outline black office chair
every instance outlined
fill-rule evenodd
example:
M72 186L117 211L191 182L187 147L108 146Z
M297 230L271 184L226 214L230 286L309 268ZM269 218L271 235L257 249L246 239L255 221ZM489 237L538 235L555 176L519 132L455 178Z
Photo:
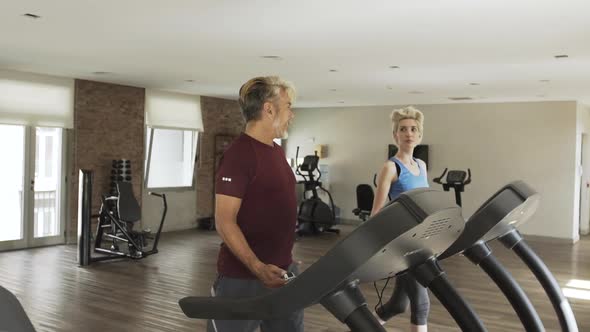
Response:
M363 221L366 221L369 216L370 216L374 199L374 194L373 190L371 186L367 184L360 184L356 187L357 207L351 211Z

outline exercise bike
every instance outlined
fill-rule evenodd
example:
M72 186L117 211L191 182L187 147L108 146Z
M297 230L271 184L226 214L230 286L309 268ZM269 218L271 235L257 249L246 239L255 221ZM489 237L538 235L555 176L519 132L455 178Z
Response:
M304 189L298 211L298 223L296 231L298 235L311 234L318 234L324 232L329 232L339 234L340 230L331 227L339 223L335 216L335 209L333 199L331 193L323 187L319 180L321 177L321 172L318 167L319 157L317 154L305 156L302 165L296 165L296 174L301 176L305 180L296 182L304 185ZM318 194L318 189L327 194L329 201L329 205L322 200ZM299 146L296 153L296 161L298 158ZM313 173L317 171L318 175L317 180ZM307 172L306 176L303 172ZM310 197L307 196L311 193Z
M467 172L460 170L452 170L448 171L448 168L445 168L442 174L438 177L433 179L433 182L437 183L442 185L444 191L450 191L451 188L453 188L455 192L455 198L457 205L462 206L461 194L464 190L465 186L471 183L471 172L468 167ZM444 183L442 180L446 174L447 175Z

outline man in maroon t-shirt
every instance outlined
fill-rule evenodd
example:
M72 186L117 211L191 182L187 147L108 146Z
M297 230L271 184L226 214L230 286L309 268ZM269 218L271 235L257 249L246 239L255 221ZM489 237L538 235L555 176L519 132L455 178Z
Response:
M215 220L217 230L223 240L217 262L218 277L212 289L213 295L239 297L260 295L272 288L283 286L286 282L283 278L286 272L298 273L297 266L293 262L291 252L294 244L297 210L294 174L287 163L283 149L272 141L276 138L285 138L289 124L294 116L290 107L294 97L294 88L276 76L252 78L241 87L239 101L246 124L245 132L240 135L225 152L217 170ZM299 310L284 320L257 321L251 320L209 320L208 332L251 332L261 327L263 332L303 332L303 312Z

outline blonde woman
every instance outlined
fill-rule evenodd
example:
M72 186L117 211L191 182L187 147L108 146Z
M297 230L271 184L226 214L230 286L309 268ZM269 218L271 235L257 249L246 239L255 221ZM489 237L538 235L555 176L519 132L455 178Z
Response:
M421 142L423 133L423 123L424 117L421 111L409 105L409 107L394 110L391 115L394 142L398 147L398 152L384 164L377 177L377 189L372 209L371 216L377 213L386 204L388 197L392 200L396 198L402 193L410 189L429 187L424 161L413 157L414 148ZM391 299L381 307L377 308L377 312L382 324L388 319L405 311L409 303L411 308L411 331L416 332L426 332L430 303L427 290L408 274L404 274L396 277L396 282Z

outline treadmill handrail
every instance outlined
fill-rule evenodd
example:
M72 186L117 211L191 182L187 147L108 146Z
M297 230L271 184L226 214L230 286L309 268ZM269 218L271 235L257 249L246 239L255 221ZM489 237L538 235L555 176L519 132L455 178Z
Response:
M300 275L282 287L260 296L245 298L215 297L186 297L178 301L184 313L190 318L213 319L275 319L285 317L293 312L317 303L323 298L341 285L348 282L352 276L374 256L381 252L388 244L403 234L421 224L420 214L427 216L427 211L421 211L417 205L411 209L406 205L411 204L411 198L405 201L397 200L388 205L368 221L362 224L353 232L338 243L329 251ZM445 202L445 193L432 189L424 188L411 191L418 194L429 192L438 192L432 208L444 205L445 209L460 209L451 202ZM444 210L440 208L436 212ZM464 221L458 212L459 217Z
M348 277L360 266L381 250L388 243L407 230L395 232L391 227L395 222L386 222L390 215L395 215L405 208L399 203L394 203L381 213L370 220L360 225L358 229L349 236L338 243L327 254L323 256L297 277L284 286L261 296L245 298L213 297L184 297L179 303L184 313L190 318L233 319L274 319L286 316L297 310L317 303L339 285L347 281ZM377 237L366 246L360 249L353 255L349 248L351 243L356 243L362 238L372 236L369 234L386 234L390 236ZM336 266L328 262L336 260L340 263Z

